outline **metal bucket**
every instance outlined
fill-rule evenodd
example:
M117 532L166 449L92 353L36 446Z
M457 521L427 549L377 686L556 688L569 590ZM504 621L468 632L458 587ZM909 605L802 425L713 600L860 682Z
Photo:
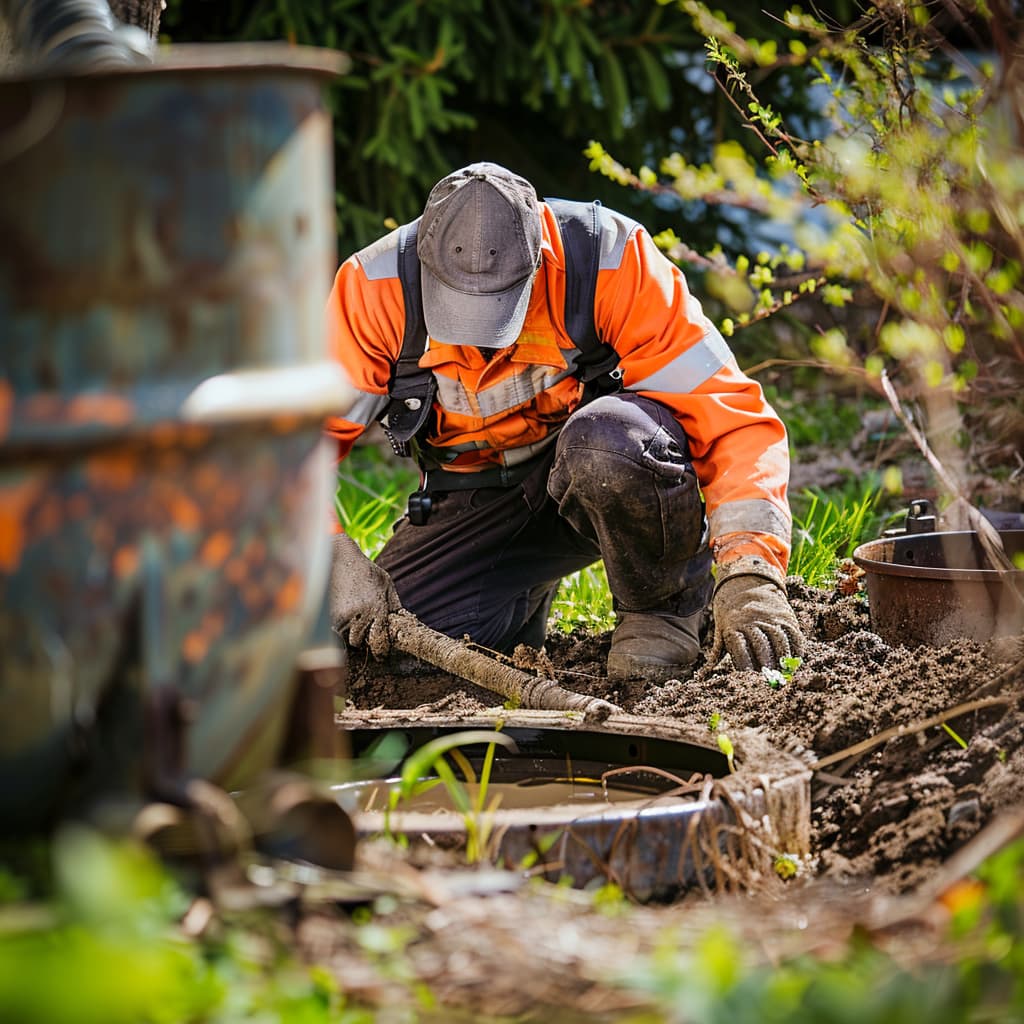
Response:
M873 629L889 643L940 646L961 637L985 643L995 637L1015 635L1024 631L1024 603L1016 595L1012 580L1024 591L1024 571L1016 570L1005 577L989 567L977 534L969 530L906 535L867 542L856 549L852 558L864 570ZM999 532L1004 546L1011 559L1024 553L1024 530L1008 530Z
M0 79L0 814L5 829L38 824L82 774L137 791L148 780L200 776L237 786L273 762L284 731L298 652L323 603L333 462L321 439L322 416L347 409L353 390L324 351L321 317L335 263L331 127L321 90L344 67L342 55L285 46L177 48L154 65L95 75Z

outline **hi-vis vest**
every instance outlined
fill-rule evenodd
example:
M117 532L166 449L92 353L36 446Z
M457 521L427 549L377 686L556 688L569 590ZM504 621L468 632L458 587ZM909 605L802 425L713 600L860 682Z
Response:
M603 344L596 333L593 316L601 242L600 202L587 203L549 199L545 201L557 218L566 258L564 317L567 332L576 346L571 374L585 384L583 401L597 394L618 390L621 379L618 353L610 346ZM396 454L406 457L412 453L410 443L425 428L438 393L438 380L429 368L419 365L429 343L422 309L420 265L416 250L418 220L399 228L397 267L403 290L406 320L402 347L389 388L389 403L379 418ZM531 375L529 384L519 380L511 391L514 405L529 397L531 388L546 385L544 376ZM437 461L425 443L416 446L416 453L424 469ZM506 466L532 458L534 451L518 451L519 458L506 456ZM483 414L503 412L499 403L509 401L495 396L497 403L479 408ZM469 407L468 400L460 402L454 392L447 401Z
M408 247L408 230L399 228L347 259L338 271L327 308L328 346L362 396L342 417L330 417L324 426L344 457L366 426L384 417L398 444L414 436L420 457L434 469L432 476L512 470L548 447L569 415L588 398L582 376L592 364L604 367L597 378L608 381L611 366L622 390L647 396L669 409L687 433L693 464L704 495L712 541L730 556L756 553L785 571L789 550L790 514L786 494L790 459L784 427L755 381L743 374L724 340L691 293L684 274L659 251L641 224L597 204L572 204L594 216L587 256L579 257L555 202L541 204L543 236L541 261L522 332L515 343L488 356L475 347L445 345L428 338L409 350L408 338L419 333L418 301L407 301L399 266L403 233ZM573 320L581 306L587 310L596 340L590 347ZM592 302L577 265L595 268ZM570 301L571 291L582 291L587 299Z

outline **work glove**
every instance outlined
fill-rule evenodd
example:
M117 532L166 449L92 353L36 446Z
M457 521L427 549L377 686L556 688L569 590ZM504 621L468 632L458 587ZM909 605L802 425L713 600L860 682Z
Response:
M369 559L348 535L340 534L334 538L328 594L330 621L335 632L352 647L367 646L376 657L383 657L391 647L387 621L391 613L401 609L401 604L388 573Z
M723 647L730 654L735 670L778 668L782 658L802 655L804 639L795 615L786 597L784 578L779 570L763 559L755 556L745 556L719 567L712 603L715 628L712 663L716 663L721 656Z

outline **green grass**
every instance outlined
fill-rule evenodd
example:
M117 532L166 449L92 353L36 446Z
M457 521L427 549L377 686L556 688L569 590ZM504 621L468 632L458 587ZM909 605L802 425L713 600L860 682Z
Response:
M405 511L407 497L418 485L419 475L412 461L404 461L398 465L381 451L371 447L355 449L339 468L335 504L336 512L345 531L371 558L378 553L390 535L394 524Z
M603 562L599 561L564 578L559 587L552 606L551 625L562 632L569 633L579 626L593 633L600 633L614 628L615 616L612 606L612 599Z
M816 488L806 489L791 498L793 514L792 552L788 573L800 576L811 586L825 587L834 579L837 562L850 556L860 543L879 536L891 516L882 511L883 491L876 476L872 474L841 489L825 490Z

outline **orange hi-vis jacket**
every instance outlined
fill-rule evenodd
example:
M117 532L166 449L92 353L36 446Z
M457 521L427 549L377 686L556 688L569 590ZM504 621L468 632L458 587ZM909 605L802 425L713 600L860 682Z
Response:
M593 319L600 339L618 352L623 389L655 400L673 412L689 438L691 457L705 500L713 549L719 565L745 555L759 555L785 573L789 555L791 519L787 498L789 459L785 427L765 399L759 384L741 372L729 348L689 291L684 274L658 250L641 224L601 206L601 250ZM553 442L561 425L580 404L584 386L572 373L578 351L564 328L566 264L556 217L543 203L542 264L535 277L525 324L516 343L487 357L475 347L440 344L431 339L419 365L432 368L438 387L426 442L429 453L450 473L520 463ZM343 417L330 417L325 425L344 459L357 438L387 407L390 375L402 349L406 315L397 259L397 229L346 260L337 273L327 309L329 348L362 395Z

